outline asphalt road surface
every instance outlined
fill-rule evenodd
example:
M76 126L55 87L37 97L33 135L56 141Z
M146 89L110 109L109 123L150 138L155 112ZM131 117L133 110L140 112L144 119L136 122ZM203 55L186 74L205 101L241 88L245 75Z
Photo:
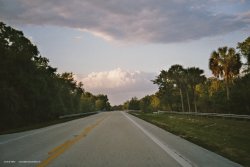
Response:
M214 153L198 146L142 120L124 112L116 111L118 112L109 112L101 113L87 117L60 124L55 125L44 128L19 133L4 135L0 135L0 166L40 166L63 167L144 167L174 167L182 166L187 167L192 166L227 167L240 165Z

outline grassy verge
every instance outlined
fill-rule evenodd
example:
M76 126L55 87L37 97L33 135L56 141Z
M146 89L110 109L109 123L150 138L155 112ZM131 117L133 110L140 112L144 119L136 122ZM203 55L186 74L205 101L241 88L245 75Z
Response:
M57 124L70 121L73 120L85 117L92 115L94 114L92 113L93 114L79 116L75 116L73 117L60 119L44 122L35 124L22 127L20 127L16 128L3 131L0 131L0 135L4 134L8 134L20 132L25 131L41 128L46 127L48 126Z
M130 113L136 116L168 131L199 145L205 148L215 152L234 161L239 163L245 166L250 166L250 121L239 120L218 118L204 117L186 115L164 114L157 115L155 114L136 112L138 113Z

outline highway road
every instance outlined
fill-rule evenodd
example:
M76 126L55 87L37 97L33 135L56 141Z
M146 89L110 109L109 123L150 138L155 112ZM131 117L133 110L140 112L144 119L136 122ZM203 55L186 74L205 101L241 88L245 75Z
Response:
M4 135L0 135L0 166L39 166L62 167L143 167L174 167L183 166L187 167L192 166L231 167L236 167L240 165L214 153L198 146L142 120L124 112L117 111L115 112L105 112L79 119L35 130L12 134Z

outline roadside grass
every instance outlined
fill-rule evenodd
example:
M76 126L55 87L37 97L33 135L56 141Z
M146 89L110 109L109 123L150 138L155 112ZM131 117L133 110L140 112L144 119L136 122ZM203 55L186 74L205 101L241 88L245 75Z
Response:
M136 113L130 112L131 114L140 118L179 136L186 139L207 149L210 150L241 164L245 166L250 166L250 121L244 120L239 120L224 118L217 118L196 116L186 115L180 115L164 113L165 114L157 114L137 112Z
M8 130L0 131L0 135L7 134L15 133L20 132L31 130L37 129L50 126L53 125L66 122L77 119L83 118L94 114L90 114L88 115L74 116L74 117L58 119L54 120L52 120L45 122L38 123L34 124L21 127L9 129Z

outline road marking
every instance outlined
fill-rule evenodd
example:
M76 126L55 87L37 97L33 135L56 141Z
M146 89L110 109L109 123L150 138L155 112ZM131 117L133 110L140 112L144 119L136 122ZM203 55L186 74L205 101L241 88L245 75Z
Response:
M186 167L192 167L197 165L192 164L190 161L185 158L180 154L175 151L174 151L164 144L153 135L145 129L131 118L123 112L122 113L123 115L135 125L147 136L159 146L168 154L180 164L181 166Z
M68 140L62 144L54 148L50 151L48 152L49 156L49 157L41 162L37 167L44 167L46 166L59 156L62 154L72 146L80 140L85 137L86 137L89 132L90 132L103 121L106 117L103 118L98 120L95 124L91 125L86 128L78 135L73 138L74 139Z

